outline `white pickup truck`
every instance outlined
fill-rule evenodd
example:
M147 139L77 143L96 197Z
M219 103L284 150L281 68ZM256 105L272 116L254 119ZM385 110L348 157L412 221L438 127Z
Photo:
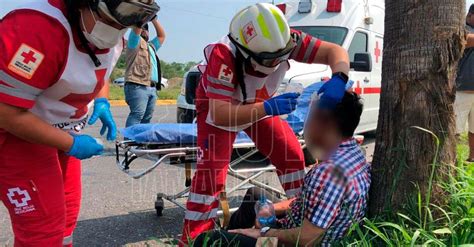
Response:
M381 85L382 57L385 5L383 0L303 0L277 5L285 14L291 27L305 32L320 39L341 45L349 52L351 63L350 79L354 81L353 90L362 96L364 103L364 110L357 133L361 133L375 130L377 125ZM287 73L280 89L282 92L289 83L299 83L305 86L328 79L332 73L328 66L315 64L311 65L290 61L291 67ZM195 107L193 103L195 86L200 78L200 74L196 66L186 73L180 96L178 98L178 122L192 122L195 114Z

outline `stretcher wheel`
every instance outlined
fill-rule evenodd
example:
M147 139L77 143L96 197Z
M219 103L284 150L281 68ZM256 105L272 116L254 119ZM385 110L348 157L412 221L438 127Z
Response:
M158 193L157 198L155 202L155 208L157 216L158 217L164 216L163 215L164 205L164 201L162 197L162 194L159 194Z

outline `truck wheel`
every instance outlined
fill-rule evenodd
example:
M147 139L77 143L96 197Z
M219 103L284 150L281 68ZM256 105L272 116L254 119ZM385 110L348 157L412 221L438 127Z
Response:
M195 110L191 110L177 107L177 122L180 123L192 123L196 115Z

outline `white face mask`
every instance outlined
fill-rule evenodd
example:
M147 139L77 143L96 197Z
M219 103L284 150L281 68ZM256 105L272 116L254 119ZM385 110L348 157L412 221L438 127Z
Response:
M261 65L258 63L252 58L250 58L251 63L254 70L257 71L266 75L269 75L275 72L280 66L280 64L274 67L268 67Z
M96 47L100 49L108 49L113 47L117 45L127 30L126 28L121 30L118 29L104 23L99 20L96 20L93 14L91 9L89 7L89 11L90 11L95 22L95 24L91 32L83 31L85 38L92 44ZM83 15L81 13L81 19L84 30L86 30L83 19Z

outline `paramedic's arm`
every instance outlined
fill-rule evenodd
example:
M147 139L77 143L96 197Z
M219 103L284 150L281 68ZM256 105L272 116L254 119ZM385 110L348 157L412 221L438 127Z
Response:
M329 42L322 41L317 53L315 57L314 63L325 64L330 66L333 73L342 72L349 76L350 67L350 63L349 56L346 50L340 46Z
M466 48L473 48L474 46L474 34L469 34L468 33L467 38L466 42L467 41L465 49Z
M30 142L54 147L60 150L67 152L70 150L73 143L73 137L67 133L56 128L47 123L30 112L26 109L20 108L6 104L0 102L0 129L3 129L12 134L20 138Z
M156 49L157 49L165 42L166 36L164 29L160 22L159 22L157 18L155 18L152 22L153 25L156 31L157 37L154 39L158 39L156 40L159 41L159 45L154 44Z
M209 99L209 104L211 117L216 125L223 126L237 126L245 124L254 122L263 117L266 116L266 113L262 102L258 103L242 105L235 105L230 102L224 101L223 100Z
M106 79L104 83L104 85L95 98L104 98L108 99L109 97L110 83L110 79Z

